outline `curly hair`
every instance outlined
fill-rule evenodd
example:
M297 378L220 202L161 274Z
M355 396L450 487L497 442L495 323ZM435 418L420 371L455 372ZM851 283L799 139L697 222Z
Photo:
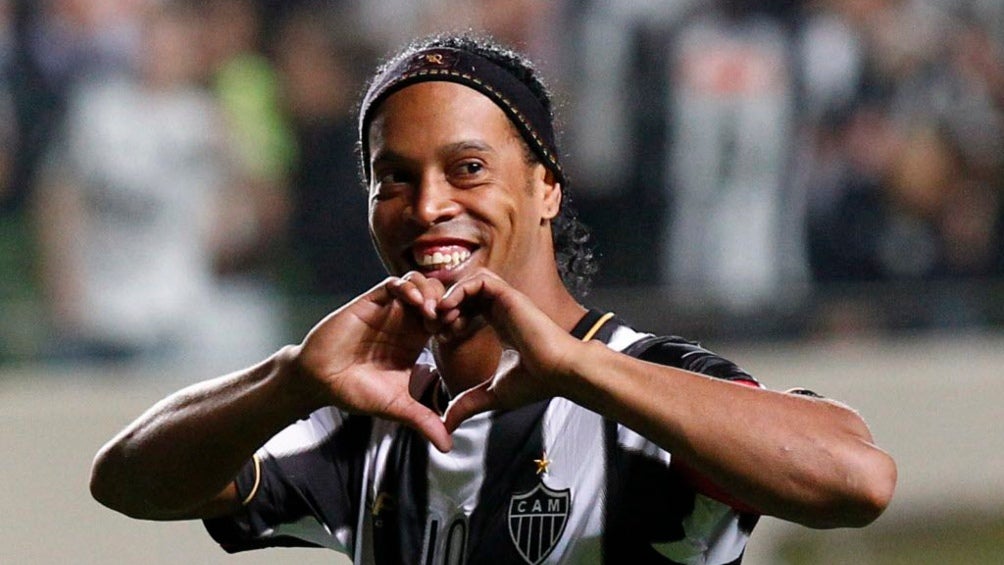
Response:
M544 108L552 125L556 122L551 94L534 65L527 57L485 35L465 33L461 34L437 34L413 41L391 57L377 69L364 91L369 90L373 80L402 60L428 49L450 48L469 52L484 58L503 68L524 84ZM572 205L567 179L562 186L562 203L558 214L552 221L552 239L558 271L563 282L572 294L580 298L588 293L593 277L598 269L589 228L581 221ZM525 158L529 164L543 164L540 159L520 136ZM366 164L361 149L357 151L360 159L361 178L365 178Z

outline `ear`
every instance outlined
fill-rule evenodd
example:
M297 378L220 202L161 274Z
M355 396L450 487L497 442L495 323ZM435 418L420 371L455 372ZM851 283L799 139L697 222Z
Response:
M543 187L542 204L542 219L548 222L558 215L561 206L562 196L562 187L555 177L554 172L540 164L540 168L544 171L543 178L540 178L538 182Z

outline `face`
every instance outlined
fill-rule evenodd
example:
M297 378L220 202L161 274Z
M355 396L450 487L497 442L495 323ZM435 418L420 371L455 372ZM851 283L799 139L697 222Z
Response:
M369 131L371 181L369 188L370 224L375 243L388 270L397 276L413 269L442 281L447 286L479 267L488 268L518 288L533 288L546 274L555 272L550 220L557 214L560 202L560 187L543 165L527 163L524 143L502 110L484 95L462 85L443 81L414 84L395 93L382 103Z

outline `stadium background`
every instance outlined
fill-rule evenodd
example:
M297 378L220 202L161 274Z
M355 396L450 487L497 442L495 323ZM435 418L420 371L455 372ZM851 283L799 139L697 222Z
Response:
M245 364L302 335L314 320L381 276L363 229L364 198L354 182L351 109L361 78L378 57L409 36L445 29L484 29L529 51L552 79L564 128L563 145L576 205L596 234L601 270L589 301L644 327L688 336L737 361L773 389L804 386L857 407L900 464L899 490L888 512L868 529L817 532L764 518L750 546L746 563L997 563L1004 547L1004 436L997 430L1004 397L1004 222L1001 215L1004 5L1000 0L635 1L317 1L0 0L0 442L0 563L198 563L333 562L332 554L311 550L280 550L230 557L219 551L195 523L137 523L92 502L86 487L90 459L102 442L154 401L180 386ZM188 195L212 229L155 231L159 214L178 203L108 182L141 169L146 164L150 190ZM168 249L193 259L160 277L167 289L196 289L152 299L137 270L157 267ZM110 84L135 97L137 114L94 114ZM133 132L137 116L155 118L164 99L185 107L192 129L173 131L179 120L149 121ZM159 143L183 145L200 159L161 164ZM136 143L104 147L103 131L151 144ZM205 184L181 185L189 164ZM114 297L115 315L88 294ZM209 146L189 134L209 128ZM111 240L94 225L115 227ZM149 239L138 256L125 251Z

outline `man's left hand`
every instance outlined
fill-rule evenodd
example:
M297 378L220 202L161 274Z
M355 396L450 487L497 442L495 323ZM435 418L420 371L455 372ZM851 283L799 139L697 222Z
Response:
M483 270L454 284L438 304L439 318L443 325L442 335L447 339L453 334L461 334L474 324L473 319L480 316L494 329L507 347L492 378L458 395L449 406L445 415L445 427L451 433L466 419L478 413L496 409L512 409L561 394L562 387L571 371L571 361L580 342L553 321L526 296L490 271Z

